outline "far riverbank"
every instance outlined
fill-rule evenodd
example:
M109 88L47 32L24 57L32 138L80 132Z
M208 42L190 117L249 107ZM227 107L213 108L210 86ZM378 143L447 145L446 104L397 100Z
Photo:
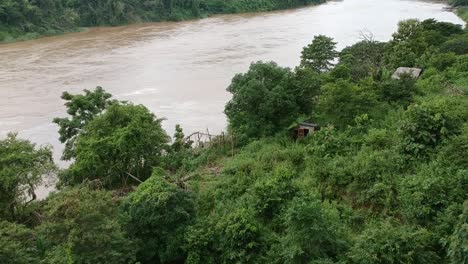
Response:
M468 23L468 6L461 6L463 7L458 7L456 11L456 14L462 19L466 22Z
M181 3L169 1L167 5L163 2L149 5L143 2L135 2L124 0L115 0L104 2L97 2L93 5L79 2L71 4L64 0L52 0L55 5L45 7L31 1L25 1L19 2L15 5L9 5L5 3L0 3L0 37L0 43L9 43L65 34L70 33L84 31L91 27L114 26L120 26L150 22L186 21L206 18L214 15L227 14L255 13L291 9L311 5L316 5L327 2L324 0L235 0L231 1L213 0L191 0ZM36 10L32 13L26 10Z

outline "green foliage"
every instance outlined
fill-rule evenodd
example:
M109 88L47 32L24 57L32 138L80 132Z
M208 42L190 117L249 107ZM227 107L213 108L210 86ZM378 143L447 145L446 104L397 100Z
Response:
M314 37L313 42L304 48L301 54L301 67L309 68L317 72L324 72L328 71L332 68L334 59L338 56L338 52L336 50L336 42L334 42L332 38L323 35L319 35Z
M98 190L92 190L87 187L80 186L75 188L69 188L53 194L47 200L43 212L43 223L37 228L38 236L38 242L43 258L42 263L131 263L135 261L135 244L128 237L123 227L125 220L118 210L118 203L109 192Z
M463 208L463 213L459 216L459 220L457 224L453 233L450 238L450 247L448 253L449 258L451 263L455 264L456 263L468 263L468 202L465 201Z
M218 263L221 257L222 252L219 252L215 247L216 242L220 240L217 239L217 232L215 229L216 223L208 218L202 218L204 219L199 219L197 223L188 228L186 235L186 242L185 247L187 250L187 258L185 263L190 264L203 264L207 263L212 264Z
M313 107L313 103L310 101L315 101L315 97L319 95L320 87L324 81L324 77L319 73L318 73L312 69L308 68L303 68L297 67L294 72L293 76L291 80L293 87L302 87L303 91L307 91L307 96L303 96L301 104L314 108Z
M459 55L468 54L468 34L463 34L449 40L443 43L441 47L441 50L447 52L452 52Z
M282 263L310 263L310 261L317 261L329 259L334 259L346 250L348 243L343 224L338 211L334 205L321 201L320 197L311 193L312 194L299 195L293 199L284 216L285 226L285 235L281 240L281 250Z
M178 123L175 128L174 141L172 145L172 149L176 152L178 152L184 149L185 148L189 147L185 141L185 136L181 127Z
M65 105L67 109L67 114L71 116L70 118L54 118L53 122L59 126L59 140L63 143L65 143L65 147L63 152L62 159L69 160L76 157L75 149L76 145L76 139L82 131L83 127L101 113L111 104L116 102L110 100L111 95L103 90L102 87L96 87L95 91L84 90L84 95L79 94L77 95L73 95L65 91L61 97L61 98L66 101Z
M37 148L36 145L26 140L18 139L16 134L8 134L6 139L0 141L0 219L13 219L20 209L26 204L37 198L34 192L37 186L41 184L44 176L55 171L55 166L52 157L52 150L48 147L43 147Z
M324 85L321 89L317 108L320 118L324 122L343 128L352 123L355 117L359 115L369 113L377 105L377 92L372 83L363 83L360 85L343 80L337 80L337 82Z
M450 22L437 21L434 19L427 19L421 22L421 24L424 30L426 35L426 39L433 34L439 34L445 37L449 37L453 35L460 34L464 33L462 26L462 25L450 23ZM440 44L443 42L438 42L440 43L431 43L435 45Z
M293 167L287 163L283 164L279 163L274 169L271 176L257 181L254 185L254 192L255 200L254 205L261 216L268 219L279 213L287 201L288 201L294 196L298 189L292 184L292 180L295 171Z
M468 57L455 50L443 50L447 44L465 34L459 26L432 20L402 22L390 43L382 43L366 40L344 49L335 68L325 57L321 66L302 66L292 71L272 63L253 63L247 73L237 75L228 89L234 96L226 107L231 134L216 137L203 149L190 146L180 126L176 127L173 144L169 144L159 120L144 107L110 100L110 96L101 89L80 95L65 95L71 117L59 120L63 142L69 142L74 163L61 176L62 183L71 185L41 202L24 203L24 175L30 181L47 171L44 161L50 161L50 151L46 148L37 150L31 143L10 136L0 143L0 183L2 202L10 221L26 223L28 227L0 221L0 262L39 263L317 263L467 263L467 242L468 134ZM275 8L271 1L234 1L209 0L197 2L193 9L225 11L227 5L236 13L244 7L264 9ZM322 126L304 138L294 139L284 131L309 118ZM396 66L415 65L424 69L421 78L389 79ZM170 18L178 19L188 15L181 2L148 3L148 5L171 6ZM114 194L75 184L91 180L87 185L119 188ZM130 173L145 181L135 189L126 180ZM9 177L24 169L27 173L20 177ZM27 211L19 217L15 212L20 208ZM319 44L305 48L313 51ZM121 205L119 196L125 196Z
M415 66L419 57L432 47L439 46L454 35L462 34L463 31L460 25L456 25L444 22L438 22L433 19L429 19L422 21L414 19L409 19L399 23L398 31L393 34L393 39L389 44L389 46L386 51L386 61L392 68L403 67L401 66L411 67Z
M380 89L381 100L392 103L400 104L406 106L413 102L413 98L417 93L417 88L415 84L415 80L410 76L401 75L399 80L392 79L382 82Z
M427 148L433 147L439 143L446 136L447 132L445 125L446 119L440 114L433 113L429 110L420 106L416 105L410 107L406 113L406 122L402 126L401 130L403 135L404 142L403 143L405 151L414 155L422 155Z
M423 29L419 20L415 19L407 19L409 20L405 20L398 23L398 28L397 32L393 33L393 41L398 42L403 42L418 38L422 33Z
M274 132L255 137L276 136L268 139L256 140L244 147L224 164L224 171L218 177L202 176L204 186L199 197L204 207L196 226L191 229L189 255L199 260L206 258L216 263L216 256L224 256L231 251L249 257L226 261L284 263L427 263L464 262L464 225L457 222L467 190L466 129L468 103L464 91L468 66L466 57L440 49L444 44L465 34L458 25L430 20L421 21L411 20L402 23L389 44L364 41L343 50L338 64L332 69L314 69L303 65L291 73L292 77L287 80L280 78L268 82L267 87L295 85L310 88L310 113L303 113L320 124L330 124L294 143L284 138L279 124ZM239 215L240 207L243 211L242 223L251 227L243 243L256 248L256 254L243 247L223 247L231 235L217 229L211 230L199 226L222 222ZM389 77L396 67L416 65L424 69L423 76L417 79L406 77L394 81ZM252 92L238 101L257 106L262 97ZM230 123L230 129L234 131L249 122L252 118L247 118L242 122ZM200 244L193 241L196 234L205 234ZM257 121L255 128L269 128ZM254 81L245 78L244 83Z
M144 21L165 21L169 20L176 21L196 18L218 13L232 13L265 11L295 7L310 4L320 4L325 0L233 0L229 1L217 0L162 0L150 1L128 0L95 0L91 1L75 0L43 0L39 1L29 0L1 0L0 5L0 42L35 38L42 36L77 30L80 27L86 27L110 25L118 25Z
M144 106L127 104L112 104L100 115L96 117L83 127L82 131L75 141L75 162L61 176L62 183L66 185L78 184L86 180L100 180L103 186L110 188L124 186L133 182L135 177L142 181L151 176L152 168L158 164L163 148L169 139L161 125L161 121Z
M438 153L438 161L442 163L441 166L453 167L463 169L468 169L468 156L464 154L468 152L468 126L465 124L461 131L459 135L455 136L440 149Z
M416 62L418 55L414 50L414 49L411 43L398 43L393 45L386 56L387 62L390 65L395 69L399 67L414 67L416 64Z
M225 112L229 122L229 130L235 136L237 143L244 144L250 140L266 136L271 136L285 129L302 114L308 114L311 108L311 101L315 91L308 86L296 86L291 81L293 74L288 68L283 68L272 62L268 63L258 62L251 65L248 72L244 74L239 74L234 77L231 84L227 89L234 97L228 102L225 108Z
M349 164L345 167L350 175L352 180L348 187L348 193L355 196L354 203L367 207L376 211L381 211L385 212L390 211L394 208L397 202L397 196L396 192L399 173L401 173L404 162L398 152L394 149L378 150L370 150L366 148L362 148L355 156L350 158Z
M38 251L36 245L36 236L34 231L22 225L11 223L4 221L0 221L0 263L9 264L21 264L38 263Z
M417 264L430 263L441 263L433 247L434 242L431 233L424 229L402 225L398 225L387 222L379 222L369 226L357 237L354 245L350 249L348 255L351 263L368 264L383 263L381 264L392 263L413 263Z
M127 197L122 205L123 210L129 217L129 221L127 227L131 235L137 240L139 245L138 258L142 263L173 263L185 258L183 247L185 233L188 226L192 221L195 211L193 199L191 194L175 185L166 181L163 177L161 171L156 171L153 176L138 187L138 189Z
M453 53L442 53L432 56L429 62L431 66L442 72L443 71L455 64L457 60L457 56Z
M185 161L193 159L193 152L191 148L192 142L186 140L182 127L178 123L175 128L175 132L172 145L171 145L166 148L166 153L162 157L161 163L162 163L161 167L168 169L172 171L176 171L181 168L185 165Z
M363 78L370 77L378 78L384 61L385 43L378 42L371 40L364 40L344 49L340 52L338 68L341 65L345 65L350 70L349 74L354 80L358 80Z

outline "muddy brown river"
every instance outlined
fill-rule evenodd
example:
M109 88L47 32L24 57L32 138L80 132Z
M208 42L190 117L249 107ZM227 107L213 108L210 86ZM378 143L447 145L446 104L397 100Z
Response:
M0 138L10 131L17 131L22 136L40 144L53 144L57 158L62 148L57 139L57 127L51 123L52 118L65 115L63 103L60 99L62 91L79 92L83 89L91 89L98 85L103 87L119 99L145 105L159 117L165 117L164 127L172 134L174 125L180 122L187 133L206 129L215 134L225 129L227 123L222 109L231 96L225 90L234 74L245 71L252 61L273 60L282 65L292 67L298 64L301 48L310 42L314 35L323 34L336 38L339 49L358 41L362 32L372 33L377 40L388 40L396 29L398 21L409 18L429 18L463 24L459 18L447 10L444 4L424 1L396 0L343 0L299 9L267 13L217 16L201 20L172 23L152 23L110 28L97 28L84 32L18 43L0 45Z

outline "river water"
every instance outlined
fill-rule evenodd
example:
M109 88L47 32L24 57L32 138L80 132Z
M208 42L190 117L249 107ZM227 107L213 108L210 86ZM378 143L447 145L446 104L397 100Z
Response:
M301 48L310 42L314 35L324 34L335 38L340 49L359 40L361 32L372 33L377 40L388 40L396 29L398 21L409 18L430 18L462 24L461 20L446 9L444 4L424 1L396 0L344 0L298 9L267 13L216 16L201 20L172 23L152 23L110 28L97 28L84 32L18 43L0 45L0 136L4 136L8 131L17 131L22 136L40 144L52 144L55 149L55 158L59 157L62 148L57 139L57 127L51 123L53 117L64 116L65 112L60 96L63 91L79 92L83 89L91 89L98 85L103 87L117 98L145 105L159 117L165 117L164 127L171 133L175 124L180 123L187 133L206 129L215 134L225 129L226 123L223 109L230 96L225 90L234 74L245 71L253 60L273 60L282 65L292 67L298 64Z

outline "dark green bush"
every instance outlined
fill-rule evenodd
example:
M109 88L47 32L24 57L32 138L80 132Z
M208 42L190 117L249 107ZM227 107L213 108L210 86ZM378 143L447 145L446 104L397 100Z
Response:
M441 49L442 51L447 52L452 52L459 55L468 54L468 34L464 34L459 36L458 36L449 40L442 44Z
M362 264L387 263L397 263L432 264L440 263L440 259L434 249L434 239L432 235L428 230L399 224L394 224L387 222L373 224L367 227L356 239L355 243L351 248L348 253L351 263Z
M163 177L163 171L156 171L152 177L139 186L137 190L126 197L122 205L122 209L129 217L127 228L130 235L138 241L139 249L137 253L138 259L144 263L160 263L177 262L186 257L183 249L185 233L189 224L192 222L195 212L194 204L192 195L188 192L171 183L167 182Z

